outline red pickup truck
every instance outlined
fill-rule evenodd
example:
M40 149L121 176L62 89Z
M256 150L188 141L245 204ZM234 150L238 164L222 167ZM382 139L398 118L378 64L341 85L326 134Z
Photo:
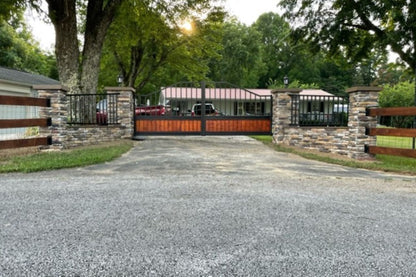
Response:
M166 107L163 105L155 105L153 106L140 106L135 108L135 115L148 116L161 116L166 115Z
M162 105L156 105L154 106L140 106L135 108L135 115L144 116L162 116L166 115L166 107ZM97 106L96 118L97 124L106 125L108 124L107 111L106 107L102 106L99 107Z

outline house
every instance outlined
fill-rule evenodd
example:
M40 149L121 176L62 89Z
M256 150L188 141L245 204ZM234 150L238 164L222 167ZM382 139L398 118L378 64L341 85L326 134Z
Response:
M213 104L220 114L230 116L261 115L271 115L272 111L271 89L251 89L229 88L205 88L205 102ZM167 87L162 88L159 99L159 104L169 106L180 115L188 115L193 105L200 102L202 98L202 89L193 87ZM332 94L320 89L305 89L299 93L299 113L304 114L332 114L334 111L334 105L338 105L342 98L336 97Z
M229 88L205 88L205 99L206 103L212 103L220 114L230 116L261 115L270 115L272 106L271 95L271 90L265 89L251 89ZM194 105L201 102L202 96L202 92L201 88L189 87L165 87L167 88L162 88L160 96L159 103L169 106L180 115L188 115Z
M33 85L55 85L60 84L58 81L41 75L33 74L0 66L0 95L16 96L37 97L37 92L32 89ZM34 107L0 105L0 119L15 119L34 118L38 117L38 108ZM12 129L0 129L0 139L20 138L26 134L28 128L16 128Z
M299 102L296 115L301 125L345 125L347 122L348 105L346 99L334 95L325 91L318 89L305 89L299 93Z
M60 84L59 81L40 75L12 69L0 66L0 95L25 96L35 96L36 92L32 90L33 85L55 85Z

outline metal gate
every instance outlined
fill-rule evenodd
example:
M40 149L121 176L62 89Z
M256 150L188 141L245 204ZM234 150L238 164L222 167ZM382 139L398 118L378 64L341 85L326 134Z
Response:
M187 82L165 87L151 94L138 96L135 111L135 136L146 135L271 135L272 117L272 98L269 90L249 90L237 87L225 82L209 82L191 83Z

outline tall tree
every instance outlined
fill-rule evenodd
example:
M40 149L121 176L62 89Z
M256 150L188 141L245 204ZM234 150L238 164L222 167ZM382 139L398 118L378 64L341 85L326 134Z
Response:
M48 7L48 15L54 25L56 37L55 48L60 79L63 84L67 86L74 92L95 92L97 87L102 49L105 37L114 17L122 2L127 1L138 2L131 0L46 0ZM189 6L199 3L206 3L210 1L206 0L190 0L186 1L177 0L173 1L169 0L143 0L138 3L145 3L162 11L168 15L171 15L170 11L181 9L185 1ZM39 7L40 0L5 0L1 2L7 10L12 7L8 4L26 6ZM81 29L78 25L78 19L84 19ZM77 40L80 34L83 39L82 41Z
M38 43L34 40L23 19L23 10L15 13L14 18L7 21L0 19L0 65L3 66L43 75L56 79L58 78L56 70L56 66L55 57L51 54L44 53L40 48Z
M404 61L416 77L416 1L401 0L397 1L372 0L281 0L280 5L286 9L285 17L295 23L297 27L297 36L313 42L317 47L328 48L332 54L341 52L352 59L357 60L367 56L373 48L378 47L385 49L389 47Z
M216 54L220 38L217 26L221 24L224 14L221 9L215 7L211 9L205 2L200 5L193 5L177 11L174 17L160 11L150 6L126 1L121 7L109 32L105 45L102 65L103 73L99 79L112 82L120 71L124 78L124 85L135 87L137 91L142 91L145 86L152 82L157 82L154 77L159 75L164 70L170 69L191 80L204 79L207 71L207 60ZM196 14L203 14L205 18L199 18ZM185 21L188 29L184 29Z
M55 48L60 79L62 83L70 88L74 92L85 92L94 93L97 87L100 62L102 47L108 29L118 8L123 0L92 0L85 2L74 0L46 0L48 4L48 14L55 28L56 37ZM84 40L82 44L82 51L80 51L78 37L79 31L77 23L77 11L82 9L81 4L86 4L84 31L83 29Z
M259 78L266 68L261 56L261 38L260 33L253 28L248 27L236 21L231 21L224 24L224 33L222 41L223 48L219 52L221 58L212 61L210 65L210 72L209 77L213 80L220 80L229 82L242 87L257 87L259 82Z
M262 57L266 66L266 72L260 77L259 86L264 88L270 80L283 80L283 77L288 75L290 70L292 57L294 53L290 38L291 29L288 23L276 13L270 12L261 15L251 27L255 29L261 36Z

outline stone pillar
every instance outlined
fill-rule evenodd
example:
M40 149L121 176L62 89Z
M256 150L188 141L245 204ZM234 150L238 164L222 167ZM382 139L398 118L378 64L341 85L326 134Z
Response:
M123 130L121 138L130 139L134 136L134 118L135 98L134 93L135 95L135 89L130 87L107 87L103 89L109 94L114 93L119 93L117 104L118 118L118 122Z
M273 101L273 109L272 113L273 117L272 121L272 125L273 141L278 144L283 142L285 137L285 130L291 123L292 118L291 117L292 113L291 108L292 110L292 100L291 95L298 95L303 89L290 89L286 88L284 89L277 89L272 91Z
M36 85L32 88L38 91L38 98L46 98L50 99L51 103L51 107L40 107L40 118L51 118L51 126L47 127L41 127L38 133L42 136L52 136L52 144L49 148L56 149L60 149L65 148L65 145L67 129L68 109L67 96L66 96L69 89L60 85Z
M366 114L366 109L369 107L373 107L378 105L378 96L382 88L376 87L354 87L347 90L349 94L349 114L348 123L349 133L348 156L354 159L373 159L372 155L365 153L365 145L376 145L376 137L366 135L366 128L375 128L377 125L377 118L368 116Z

